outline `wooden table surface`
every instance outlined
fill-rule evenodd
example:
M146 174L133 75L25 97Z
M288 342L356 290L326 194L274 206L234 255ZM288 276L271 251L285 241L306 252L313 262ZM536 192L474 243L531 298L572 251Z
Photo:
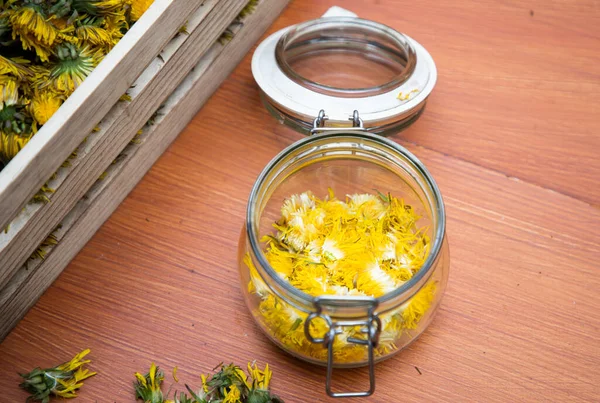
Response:
M436 319L420 339L399 355L376 366L377 392L367 402L426 401L600 401L600 4L596 1L421 1L351 0L342 5L364 17L385 23L410 35L426 47L437 62L439 81L419 122L391 138L411 150L428 166L444 195L451 252L451 269L448 290ZM80 402L132 402L133 372L146 370L152 360L168 370L178 364L180 381L200 385L199 373L205 373L221 362L267 361L274 370L273 389L288 402L333 401L324 397L324 370L293 359L271 344L256 326L241 297L236 261L237 245L250 188L262 168L278 151L302 136L276 123L262 106L251 73L249 55L128 198L0 346L0 402L24 401L17 373L62 362L81 349L89 348L97 376L87 381L80 394ZM330 0L294 0L270 31L318 16L337 1ZM365 369L337 371L336 382L342 389L366 385Z

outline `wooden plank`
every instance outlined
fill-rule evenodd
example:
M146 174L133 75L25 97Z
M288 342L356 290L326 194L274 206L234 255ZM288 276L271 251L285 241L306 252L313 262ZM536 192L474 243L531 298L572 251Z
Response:
M28 144L0 173L0 228L5 228L8 224L91 131L125 92L144 69L174 35L191 13L201 5L202 1L174 0L157 0L119 42L75 92L65 102L58 113L53 116L32 139Z
M234 0L218 1L214 0L207 2L207 7L201 7L197 14L191 21L198 25L188 36L182 35L175 39L176 44L165 49L158 60L151 64L136 82L131 94L131 103L117 103L102 121L100 131L91 135L83 146L69 169L63 169L51 184L56 190L48 204L38 204L27 209L24 215L26 221L18 222L14 229L7 234L0 235L0 289L6 284L18 268L22 266L28 257L58 224L130 140L138 130L181 81L244 6L246 0Z
M147 127L138 144L129 145L123 152L117 163L109 167L107 176L102 180L97 182L67 215L56 232L59 242L58 246L50 250L47 259L22 268L18 271L0 293L0 339L1 341L17 322L115 209L187 123L227 76L252 45L279 14L287 2L279 0L262 1L253 14L245 19L243 25L236 25L231 28L237 32L235 37L225 45L218 43L212 46L190 74L167 100L154 125Z

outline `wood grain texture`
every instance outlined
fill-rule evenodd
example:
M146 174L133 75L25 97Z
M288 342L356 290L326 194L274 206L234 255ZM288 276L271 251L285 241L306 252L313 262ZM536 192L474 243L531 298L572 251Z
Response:
M108 169L105 178L97 181L60 223L60 227L54 233L59 243L56 247L50 248L45 260L38 260L20 268L0 292L0 339L1 341L36 301L116 208L173 140L178 135L260 36L279 14L287 2L280 0L263 0L252 15L244 19L243 24L236 24L230 28L236 37L224 44L217 41L203 56L187 77L166 101L153 125L146 127L136 143L127 146Z
M146 67L185 22L187 16L200 6L203 1L197 0L157 0L97 67L61 107L61 113L56 113L18 154L0 173L0 228L5 228L16 215L84 139L113 106Z
M37 204L25 211L26 222L18 223L13 230L0 236L0 289L4 286L38 246L59 223L123 149L136 133L184 78L201 57L212 45L245 5L245 0L228 0L224 1L208 1L198 11L198 26L189 28L189 35L180 35L175 40L180 46L172 46L162 51L160 58L155 59L135 82L130 102L118 102L101 121L99 132L88 135L88 140L81 146L77 156L71 163L70 167L61 170L54 181L50 184L55 190L47 204Z
M447 206L451 261L450 283L437 318L419 340L397 356L376 366L377 392L365 401L600 401L600 271L600 211L597 207L599 162L585 156L598 152L597 122L592 113L597 92L598 4L591 1L541 2L426 2L348 1L343 5L367 18L381 21L413 36L433 54L441 76L424 115L414 126L391 138L410 149L426 164L439 184ZM82 388L81 401L132 401L132 372L146 369L152 360L169 369L178 364L181 381L198 385L200 372L207 372L220 362L268 361L274 372L273 389L288 402L335 401L324 396L324 370L293 359L271 344L253 322L239 291L236 250L250 187L265 164L283 147L302 137L274 121L263 108L250 73L249 54L122 205L0 346L0 384L6 401L22 401L16 372L61 362L82 348L92 347L93 369L100 372ZM293 1L270 31L320 15L335 2L322 0ZM354 389L367 383L365 369L336 371L335 384L342 389ZM575 140L566 147L559 131ZM575 114L576 119L567 119L563 109Z

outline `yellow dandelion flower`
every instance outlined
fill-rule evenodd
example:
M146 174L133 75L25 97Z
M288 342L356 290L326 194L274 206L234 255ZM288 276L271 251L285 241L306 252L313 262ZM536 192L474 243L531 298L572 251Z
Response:
M80 13L96 16L104 15L113 13L118 12L123 9L126 3L126 0L73 0L72 7Z
M10 14L10 21L13 31L13 40L18 36L25 35L41 45L49 46L53 45L58 35L58 30L42 13L42 7L33 3L26 3L25 5L15 8Z
M378 297L392 291L398 287L398 285L394 278L385 272L380 266L378 262L373 262L366 267L365 270L360 273L357 279L357 289L363 292L367 295Z
M101 26L102 22L103 21L90 17L78 21L75 31L76 37L82 42L97 46L104 46L110 49L115 43L112 33Z
M242 403L240 390L238 388L235 384L228 388L228 389L225 394L224 398L221 403Z
M55 17L51 19L52 24L59 30L63 32L67 30L72 26L68 18L62 17L59 18Z
M52 54L52 47L37 42L33 34L25 33L21 33L19 36L23 49L28 50L33 49L42 62L48 62Z
M380 219L385 215L386 209L379 197L369 194L354 194L348 196L349 200L348 204L351 212L353 214L360 219L372 219L370 220Z
M252 379L252 383L251 388L254 389L268 390L270 381L272 376L272 373L269 368L268 364L266 364L265 369L261 370L255 363L248 363L248 373Z
M136 381L134 384L135 393L137 398L141 399L145 402L150 403L162 403L164 399L161 387L164 380L164 374L155 363L152 363L149 372L144 375L138 372L135 373Z
M23 80L27 76L31 74L30 70L23 65L29 64L29 61L23 58L19 57L7 58L1 55L0 56L0 76L9 75L13 75L16 79Z
M250 273L250 281L248 286L249 292L258 294L262 296L265 296L269 294L269 289L262 279L262 278L255 267L249 254L246 254L243 259L244 263L246 264L249 269Z
M31 101L28 108L31 115L39 125L44 125L60 107L63 103L64 97L61 95L49 90L43 91L36 92Z
M143 14L144 14L153 2L155 0L131 0L131 4L130 17L132 21L136 21L140 19Z
M17 105L19 102L19 89L17 81L9 76L5 75L0 75L0 110L6 107Z
M283 250L278 247L279 241L274 238L267 238L267 242L269 242L269 248L266 254L267 259L271 265L278 273L282 278L288 278L293 271L294 265L293 261L296 255L296 254L291 252L287 250Z
M315 204L314 195L310 192L305 192L298 195L295 194L285 200L281 209L281 213L283 218L287 221L291 220L294 216L296 214L300 212L305 213L310 210L315 208Z
M311 241L317 238L323 224L326 214L323 209L315 207L313 202L305 193L298 198L301 201L297 204L294 200L289 199L289 203L282 208L282 219L284 223L277 227L280 231L278 239L284 239L289 246L298 252L303 251Z
M103 17L102 23L102 27L111 35L113 47L123 36L123 31L126 31L129 27L125 13L125 8L116 12L110 14Z
M50 72L48 81L40 85L41 87L52 86L52 89L66 95L70 95L85 79L92 71L98 61L98 57L87 47L80 49L71 43L58 46L57 55L59 59Z
M11 131L9 132L0 129L0 161L5 165L9 163L26 144L27 144L31 137L29 136L22 136Z
M312 295L316 296L326 294L327 290L329 287L328 276L329 272L327 267L325 265L317 264L310 264L301 266L290 280L291 284L298 289Z
M208 393L209 389L208 390L207 380L207 376L203 374L201 374L202 385L204 393Z
M407 303L402 312L403 326L408 329L415 329L422 318L428 311L433 301L436 289L436 284L433 282L428 283Z

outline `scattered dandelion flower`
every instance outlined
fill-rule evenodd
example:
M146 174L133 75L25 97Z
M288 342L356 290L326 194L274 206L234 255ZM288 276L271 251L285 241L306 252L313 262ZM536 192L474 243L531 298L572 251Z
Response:
M163 403L164 399L161 387L164 380L164 373L152 362L149 372L144 375L138 372L134 374L136 378L134 385L136 399L141 399L145 403Z
M37 368L27 374L20 374L24 380L19 386L32 394L27 400L36 400L45 403L49 402L51 396L66 398L73 398L77 396L77 392L83 385L84 380L96 374L96 372L91 372L83 367L92 361L84 360L85 356L91 352L88 348L78 354L70 361L55 367L46 369Z

